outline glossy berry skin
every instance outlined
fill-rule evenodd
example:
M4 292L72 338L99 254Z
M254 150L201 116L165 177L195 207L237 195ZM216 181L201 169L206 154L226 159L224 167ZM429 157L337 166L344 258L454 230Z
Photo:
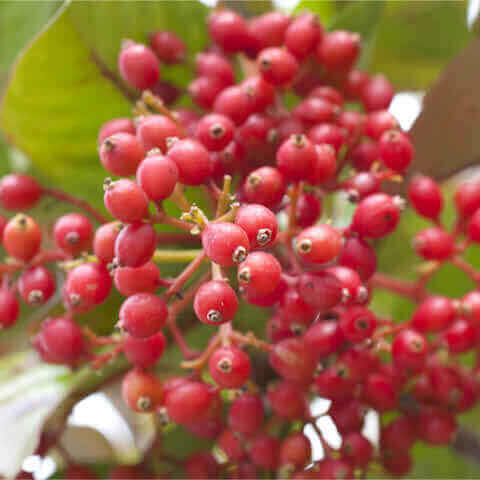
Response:
M428 343L423 335L411 329L404 329L395 336L392 346L392 354L395 366L401 369L416 371L420 370L424 366L428 352Z
M276 258L271 254L263 252L252 252L247 257L238 267L238 271L237 276L239 284L256 295L259 296L265 296L273 292L279 284L282 271L282 267Z
M129 42L121 51L118 58L118 67L123 80L135 88L141 90L153 87L158 81L160 73L160 66L157 58L151 49L144 45L132 42Z
M316 154L317 154L313 164L313 168L309 177L309 182L313 185L320 185L332 179L336 171L337 166L336 153L335 149L330 145L326 143L323 143L315 145Z
M110 276L104 265L93 263L86 263L76 267L68 273L63 292L64 302L69 309L75 312L85 312L104 302L110 293L112 281Z
M378 373L372 373L367 377L364 394L365 398L372 407L382 412L394 409L397 403L397 392L394 384L392 378L386 375Z
M256 204L249 204L240 208L236 215L235 222L238 225L244 230L248 237L251 249L259 248L263 248L274 242L278 232L278 222L274 213L270 210L262 205Z
M334 148L335 152L338 153L342 147L346 142L347 137L347 133L345 129L337 125L329 123L322 123L313 127L308 131L307 136L314 144L318 145L325 144L329 145Z
M116 239L121 229L121 224L118 222L110 222L99 227L95 232L93 243L93 251L95 255L99 260L101 262L105 264L111 263L115 255L114 251Z
M342 301L342 290L343 286L341 281L332 273L322 271L316 274L306 272L300 275L298 285L298 292L301 298L306 304L319 310L326 310L334 307Z
M255 17L250 21L249 28L250 35L252 36L257 49L263 49L267 47L281 46L284 43L285 33L290 23L290 17L283 13L276 11L272 11Z
M99 132L97 142L100 147L106 139L111 136L118 133L123 133L135 135L136 131L135 125L132 119L127 117L119 117L111 120L103 124Z
M355 306L346 310L346 312L341 316L340 325L345 339L354 343L359 343L366 339L371 337L376 327L376 316L369 310L360 306Z
M474 242L479 243L480 241L480 209L478 209L474 214L472 217L468 226L467 234L469 239Z
M328 458L321 461L319 465L318 471L317 478L324 480L354 478L353 470L351 465L347 462L341 459Z
M196 127L195 135L198 141L202 143L209 151L219 151L224 149L233 139L235 128L235 124L226 116L218 114L207 114L198 123Z
M17 285L20 296L25 303L31 306L38 306L43 304L49 300L55 291L55 279L49 270L42 266L35 266L24 270L17 281Z
M362 101L367 112L379 111L388 108L395 93L393 87L384 75L379 74L370 78L363 87L361 94Z
M118 326L130 334L132 337L142 339L149 337L159 332L165 324L167 318L168 312L166 304L164 300L150 293L138 293L127 298L123 303L120 309Z
M291 114L305 125L312 127L316 124L333 121L336 117L338 113L338 106L323 98L309 96L295 107Z
M212 393L207 385L199 382L187 381L187 382L168 392L165 399L165 403L168 417L174 422L182 425L186 425L200 420L208 411L212 404Z
M131 223L139 221L146 217L148 213L148 199L141 187L136 183L128 179L120 179L106 186L104 201L106 207L110 214L116 219L122 222Z
M242 386L250 376L251 366L250 360L247 354L237 347L232 346L228 347L221 347L214 351L209 360L209 372L215 382L223 388L238 388Z
M54 236L56 244L60 249L73 255L77 255L83 251L87 251L90 246L93 233L93 227L91 221L84 215L76 213L72 213L60 217L56 222L54 228Z
M145 152L148 152L155 148L159 148L164 155L167 151L167 138L183 138L184 134L177 124L169 118L163 115L148 115L140 120L137 129L137 136L143 145Z
M469 217L473 215L478 208L480 208L480 183L477 179L472 181L464 182L458 187L454 198L455 206L460 217Z
M257 57L257 65L260 72L265 80L273 85L278 86L289 84L294 78L298 71L298 64L294 56L287 51L274 47L262 50Z
M313 225L317 221L321 214L322 210L322 204L321 199L314 195L309 193L305 193L300 195L297 201L296 208L296 221L297 225L304 228Z
M122 396L125 402L133 411L141 413L151 412L158 408L163 403L164 397L164 393L163 386L159 379L152 373L138 369L133 369L124 376L122 383Z
M392 449L398 449L402 451L408 451L413 445L417 437L417 434L414 422L407 417L398 417L382 428L381 435L381 444L383 448Z
M399 124L396 118L387 110L380 110L368 114L365 124L365 134L369 137L374 140L379 140L383 133L390 130L394 130L400 128Z
M463 353L472 349L478 340L478 332L470 323L465 320L460 318L453 322L444 333L444 341L449 351L454 354Z
M336 258L340 251L342 246L342 238L338 231L328 225L315 225L304 230L296 237L296 251L302 259L308 262L319 264L328 262Z
M40 334L43 347L48 353L53 363L57 363L69 365L74 365L86 351L86 345L81 328L70 318L66 317L58 317L56 318L50 318L43 322Z
M365 170L369 170L374 163L379 160L378 144L368 139L367 139L353 147L349 153L349 159L353 166L357 169L362 171Z
M274 437L267 434L261 433L254 437L251 441L249 451L250 460L258 467L268 470L274 470L278 464L278 457L280 446L279 440Z
M203 52L196 55L195 60L195 71L198 76L212 77L213 79L218 78L226 86L231 86L234 82L234 72L230 63L226 57L216 52Z
M302 340L295 338L288 338L274 345L269 357L270 364L278 374L288 380L301 383L310 380L315 367L315 362L312 356Z
M307 405L304 392L295 383L286 381L279 381L268 387L267 397L270 405L275 414L282 418L292 420L302 418L304 417L307 411Z
M166 340L164 336L161 332L159 332L145 339L140 339L127 335L123 342L122 350L129 362L136 367L143 368L148 368L153 366L163 354L166 346Z
M148 223L137 222L128 225L121 230L115 241L115 256L117 264L122 267L129 267L136 268L140 267L149 261L152 257L154 253L156 245L156 233L152 225Z
M350 460L356 467L364 467L369 463L373 456L373 448L370 442L361 434L353 431L344 437L342 443L342 453L345 459Z
M8 328L15 324L18 318L19 312L19 303L14 292L10 289L3 285L0 289L0 329Z
M221 114L228 117L238 126L245 122L249 116L255 111L255 104L254 100L244 88L240 85L235 85L224 89L218 96L217 96L213 105L213 111L218 114Z
M229 10L223 10L223 11L213 13L208 20L208 28L210 36L214 42L220 46L227 53L234 53L242 50L249 45L249 36L247 24L243 18L234 12Z
M193 307L196 314L201 322L213 325L218 325L234 319L238 309L238 301L236 293L227 282L212 280L201 285L194 297Z
M408 194L409 199L413 207L418 214L436 221L443 209L443 205L444 203L441 191L438 185L434 180L427 176L417 175L412 180L409 185Z
M398 172L402 172L406 170L412 162L414 154L414 149L413 145L407 136L403 133L397 130L385 132L380 138L378 144L380 157L384 165L389 168Z
M400 218L400 210L393 198L383 193L378 193L369 196L361 201L358 206L353 217L352 225L352 229L358 233L361 237L378 238L384 237L393 231L396 227Z
M253 75L243 80L243 81L240 85L243 93L246 95L249 100L252 113L260 113L275 102L275 87L269 83L260 75Z
M168 31L155 31L150 36L150 46L157 56L163 63L170 64L180 63L185 58L185 44L175 33Z
M414 248L417 254L428 260L444 260L450 257L454 252L454 247L455 247L453 239L446 231L438 227L431 227L420 232L414 237L413 244Z
M190 455L186 461L185 466L185 472L187 476L186 478L194 480L194 479L205 478L217 478L218 470L219 468L215 459L212 454L205 452L206 453L202 452Z
M363 89L367 84L369 80L369 75L365 72L361 70L357 69L353 69L348 72L345 78L342 87L343 92L346 98L350 100L360 100L362 96Z
M279 170L288 180L295 181L307 179L312 169L316 156L315 146L303 135L293 135L281 145L276 154L276 163Z
M368 243L361 239L356 237L349 237L344 243L341 251L338 257L338 264L349 268L356 271L360 276L363 281L367 281L375 272L377 269L377 257L375 251Z
M141 143L134 134L119 132L107 137L103 142L100 148L99 153L100 159L105 169L113 175L124 176L134 175L138 166L144 157L145 152Z
M211 174L211 164L209 154L203 145L193 140L187 139L177 141L168 151L167 156L177 164L179 175L179 181L185 185L196 186L202 184Z
M160 272L156 264L150 261L137 268L127 267L119 267L114 269L114 283L118 291L125 296L130 296L139 293L152 293L159 287Z
M340 327L339 323L335 321L322 321L314 324L305 332L304 339L305 342L310 351L315 358L322 358L337 352L345 341L343 331Z
M444 330L446 328L452 323L456 316L456 310L453 303L449 298L441 296L430 296L419 305L413 315L412 320L412 326L420 332L436 332Z
M170 157L157 154L153 154L147 156L140 164L136 172L136 178L138 183L150 200L158 202L167 198L172 194L177 182L179 178L179 170L176 163Z
M436 445L446 445L451 441L457 429L457 425L454 416L448 412L437 408L426 408L421 411L418 417L418 434L422 440L429 444Z
M381 183L377 176L369 172L359 172L346 181L345 185L348 196L348 198L351 202L355 202L367 197L367 196L381 192Z
M39 185L32 177L22 174L9 174L1 178L0 183L0 206L7 210L26 210L32 208L38 201L42 193L41 187Z
M292 466L297 469L302 467L306 464L310 462L311 456L311 447L310 440L302 433L292 433L283 440L279 452L279 465L285 465Z
M357 34L342 30L329 32L318 45L316 53L318 59L327 70L345 72L351 69L357 58L360 51L360 36Z
M220 93L225 89L225 84L220 80L214 77L206 76L201 76L194 79L188 86L188 92L194 104L204 109L211 109Z
M285 45L291 54L295 56L298 60L302 60L314 51L317 44L323 36L323 28L316 17L313 14L305 13L292 21L285 32Z
M261 396L247 393L244 393L235 399L231 404L228 415L228 426L234 431L246 435L250 435L259 430L263 423L265 414L265 410Z
M42 238L42 232L36 222L31 218L23 214L18 214L9 221L5 227L3 233L3 246L8 255L25 262L29 261L39 252Z
M214 262L221 266L226 267L241 263L247 256L249 249L249 244L248 237L244 230L237 225L229 223L220 222L216 223L209 223L202 234L202 245L206 255Z
M266 166L267 167L262 167L250 173L245 182L244 189L245 196L249 203L258 203L270 208L277 206L285 195L286 187L285 179L278 169Z

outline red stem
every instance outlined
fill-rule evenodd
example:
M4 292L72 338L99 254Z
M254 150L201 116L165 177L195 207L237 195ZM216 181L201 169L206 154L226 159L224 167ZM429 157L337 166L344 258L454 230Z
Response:
M191 276L196 272L206 258L206 254L202 251L183 271L175 280L170 287L166 292L167 297L169 297L176 293L178 293Z
M370 284L378 288L391 291L399 295L410 299L415 302L419 301L423 297L425 296L423 289L419 289L418 284L413 282L393 277L377 271L370 280Z

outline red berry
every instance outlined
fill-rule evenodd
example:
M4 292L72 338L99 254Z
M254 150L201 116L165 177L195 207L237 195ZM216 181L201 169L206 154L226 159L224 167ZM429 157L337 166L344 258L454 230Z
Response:
M276 132L274 128L274 123L271 118L263 114L255 113L248 117L246 121L236 130L236 139L247 151L250 158L257 155L266 155L271 156L273 151L274 145L276 141Z
M194 298L194 309L197 316L201 321L208 324L217 325L230 321L235 317L238 309L238 300L235 292L225 281L210 281L203 284L198 290Z
M265 296L273 292L279 284L282 271L282 267L276 258L271 254L263 252L254 252L249 254L245 260L238 266L238 271L237 276L239 284L249 291L252 291L255 296Z
M456 314L456 309L451 299L441 296L431 296L420 304L414 313L412 319L412 326L419 331L424 332L437 332L443 330L449 326L455 318Z
M115 255L114 251L116 239L123 226L118 222L111 222L100 226L96 231L93 242L93 251L95 255L99 260L101 262L105 264L111 263Z
M480 241L480 209L478 209L474 214L471 219L469 224L467 233L468 237L471 241L479 243Z
M39 185L33 178L27 175L19 174L9 174L0 179L0 206L7 210L26 210L32 208L37 202L42 193L41 187Z
M225 83L221 80L215 77L207 76L201 76L194 79L188 86L188 92L193 102L198 106L205 109L211 109L214 104L216 99L219 95L226 87Z
M209 33L213 41L217 44L227 53L232 53L240 51L247 47L249 44L249 36L247 24L243 18L234 12L229 10L222 10L211 15L208 21L208 27Z
M187 382L170 391L166 394L165 403L168 417L174 422L183 425L191 424L202 419L209 410L212 405L213 395L209 387L205 383L190 381Z
M447 445L452 440L457 428L456 420L452 414L438 408L425 408L420 413L418 417L418 433L422 440L433 445Z
M358 273L354 270L350 268L338 265L327 268L325 272L332 274L336 277L340 284L342 289L342 301L346 304L358 303L363 304L368 298L368 292L364 286Z
M176 163L170 157L157 154L150 154L141 163L136 173L136 177L137 181L149 199L156 202L166 199L172 194L179 177L179 170Z
M245 182L244 190L246 198L249 203L258 203L270 208L275 207L282 199L286 190L285 180L280 171L274 168L266 166L267 167L262 167L250 173Z
M104 167L109 173L120 176L125 176L134 175L138 166L144 157L145 153L142 144L135 135L130 133L118 132L107 137L103 142L99 151L100 159Z
M152 293L159 287L160 272L156 264L150 261L137 268L127 267L119 267L114 270L114 283L118 291L125 296L130 296L139 293Z
M349 201L355 202L375 193L381 192L381 183L379 179L375 174L368 172L359 172L345 182L345 186L347 190Z
M378 74L370 78L365 84L362 89L361 96L362 101L367 112L379 111L388 108L395 93L392 85L384 75Z
M29 261L39 252L42 238L42 233L37 223L31 218L23 214L18 214L9 221L5 227L3 234L3 246L8 255L25 262Z
M100 147L106 139L111 136L118 133L123 133L135 135L136 131L135 125L132 119L124 117L113 119L103 124L99 132L97 142Z
M313 164L313 168L309 176L309 182L313 185L320 185L332 179L336 171L337 166L336 153L334 148L330 145L326 143L315 145L316 154L317 154Z
M375 162L379 160L378 143L367 139L359 143L351 149L348 155L349 160L356 169L361 170L369 170Z
M371 406L381 412L394 409L397 403L397 392L394 384L392 378L386 375L378 373L372 373L367 378L365 385L365 389L364 396Z
M140 413L152 412L158 408L163 403L164 395L163 386L159 379L152 373L137 369L131 369L125 376L122 382L122 396L126 404L133 410Z
M60 217L56 222L54 228L54 235L57 246L61 249L73 255L75 255L88 250L92 239L93 229L91 221L84 215L76 213L72 213Z
M321 41L324 34L323 28L316 16L310 13L305 13L291 22L285 33L285 46L298 60L302 60L315 50L316 45Z
M307 404L304 392L294 383L286 381L280 381L269 387L267 395L271 408L275 414L282 418L291 420L304 418L307 412Z
M194 186L202 184L211 174L211 165L208 151L200 143L190 139L176 141L168 152L167 157L174 161L178 167L179 175L179 181L185 185L189 185Z
M123 80L135 88L142 90L153 87L158 81L160 73L160 66L157 58L151 49L142 44L129 42L121 51L118 58L118 67Z
M7 224L7 220L4 216L0 214L0 244L2 243L3 237L3 233L5 228Z
M465 182L460 185L457 189L454 199L456 208L459 216L464 217L469 217L473 215L478 208L480 208L480 182L475 180L473 181Z
M454 252L454 247L455 247L453 238L444 229L437 227L431 227L420 232L414 237L413 244L414 248L417 254L428 260L444 260L450 257Z
M317 221L321 214L322 210L322 204L321 199L313 194L309 193L305 193L300 195L297 201L296 208L296 221L297 225L304 228L313 225Z
M127 298L123 303L120 309L118 326L127 332L133 337L143 339L151 336L159 332L165 324L168 313L167 307L164 300L150 293L138 293Z
M468 293L462 298L461 303L461 308L464 313L465 318L468 319L471 324L476 327L480 326L480 290L473 290Z
M342 446L342 453L344 457L358 467L363 467L367 465L373 457L373 448L370 442L361 434L357 432L348 433L343 439Z
M338 30L329 33L319 42L316 53L318 59L327 70L334 71L347 71L351 69L359 54L361 45L360 37L358 34L342 30Z
M313 263L325 263L330 261L337 257L342 247L342 238L338 231L329 225L315 225L304 230L296 237L296 252L300 255L303 260Z
M410 183L408 191L409 200L417 213L427 218L437 220L443 208L443 198L442 193L437 183L429 177L419 175L414 177Z
M141 220L148 216L148 199L141 187L136 183L128 179L120 179L105 186L104 202L107 209L114 218L125 223L133 223Z
M237 125L242 124L256 109L256 103L254 98L240 85L236 85L224 89L216 98L213 107L214 112L228 117Z
M35 266L24 270L18 279L17 284L19 293L23 301L29 305L36 306L46 303L51 297L55 291L55 279L48 269L42 266Z
M350 464L340 459L326 458L319 463L318 472L316 477L323 480L346 479L354 478L353 470Z
M414 147L407 135L397 130L384 132L381 137L378 143L380 157L383 163L386 167L399 172L403 172L409 167L414 155Z
M152 49L160 60L164 63L169 64L179 63L182 62L185 56L185 44L175 33L168 31L155 31L150 36L150 44Z
M283 45L286 31L290 23L290 18L289 16L277 11L271 11L253 18L249 25L249 31L254 40L257 49L263 49L269 47L277 47Z
M375 272L377 269L377 257L374 249L366 242L360 238L350 237L344 243L341 251L338 257L338 264L349 268L356 271L363 281L367 281Z
M195 69L197 76L203 76L221 80L224 86L229 86L233 84L235 77L233 69L227 58L215 52L204 52L196 55L195 60Z
M404 329L395 336L392 346L392 355L395 366L404 370L418 371L424 366L428 352L428 343L423 335L411 329Z
M238 211L234 222L241 227L247 234L251 248L260 248L268 246L275 240L278 230L278 223L275 214L270 210L262 205L254 204L250 204L242 207Z
M137 136L142 143L145 151L148 152L155 148L159 148L163 153L167 153L167 138L183 138L184 136L181 129L174 121L167 117L162 115L149 115L140 119L137 129Z
M302 433L293 433L284 438L280 447L279 458L279 464L284 465L298 469L310 462L311 458L311 447L310 440Z
M343 91L346 97L351 100L360 100L362 97L363 90L369 81L369 77L367 73L361 70L355 69L351 69L348 73L346 77L342 86Z
M290 329L298 330L299 326L302 330L304 326L308 326L312 323L315 317L315 310L307 303L303 299L300 294L301 292L294 288L288 288L283 295L280 302L280 308L278 309L281 319L281 326Z
M366 411L365 406L357 400L353 399L345 401L334 401L331 406L328 412L340 433L345 434L349 432L361 430L363 424Z
M214 351L209 360L209 372L215 382L222 388L240 388L250 376L251 366L250 360L247 354L240 349L233 346L228 347L224 346Z
M360 306L356 306L348 309L341 315L340 324L344 337L351 342L358 343L368 338L370 338L376 327L376 318L374 313L365 308Z
M187 478L193 480L203 478L201 479L217 478L219 467L214 457L211 453L201 452L189 456L186 460L185 465L185 471Z
M298 285L298 292L301 298L305 302L312 307L321 310L327 310L335 306L341 302L342 298L342 283L334 274L323 271L316 274L306 272L300 275Z
M0 289L0 329L8 328L15 324L18 318L19 312L19 303L14 292L10 289L3 285Z
M305 126L311 127L317 124L334 121L338 113L338 106L326 99L312 96L310 96L298 104L294 109L292 113L294 117L301 121Z
M410 456L408 451L405 451L396 449L392 451L388 450L385 452L383 452L382 464L386 471L395 476L399 477L407 475L411 468L412 464L412 460Z
M339 364L335 364L323 370L314 380L314 388L319 396L339 401L349 398L354 387L354 380L349 370L345 365Z
M414 422L407 417L397 417L381 429L381 443L382 447L393 451L397 449L401 451L407 451L412 447L415 442L417 437L416 426Z
M249 248L248 236L242 228L237 225L229 223L220 222L218 223L209 223L202 234L202 244L206 255L214 262L222 266L232 266L240 263L246 258Z
M294 135L284 142L277 151L276 158L277 166L279 170L288 180L295 181L305 179L310 175L317 155L314 145L302 134L298 135Z
M235 129L234 123L226 116L218 114L207 114L197 124L195 135L198 140L210 151L218 151L222 150L232 141Z
M287 51L277 47L262 49L257 58L257 66L264 79L268 82L276 86L282 86L291 83L298 71L299 66L294 56Z
M399 124L396 118L387 110L382 110L370 113L367 117L365 125L365 132L367 136L374 140L379 140L383 133L390 130L399 129Z
M166 340L161 331L149 337L144 339L137 338L127 335L124 340L122 348L125 355L129 362L136 367L143 368L148 368L153 366L163 354L166 344Z
M313 354L315 358L322 358L337 352L344 343L345 339L341 328L338 322L334 321L323 321L314 324L307 330L303 338L307 346Z
M336 153L338 153L347 140L347 131L343 128L337 125L329 123L321 123L311 128L308 132L308 137L315 145L327 144L333 147Z
M261 396L247 393L244 393L233 401L230 407L228 415L228 421L229 427L234 431L246 435L250 435L259 430L264 420L265 410Z
M449 351L454 354L463 353L472 349L476 344L478 337L478 332L470 323L463 319L458 319L452 323L444 333L444 339Z
M116 239L115 244L115 254L116 262L119 266L137 268L147 263L152 257L155 251L157 235L152 225L148 223L137 222L126 226L121 230Z
M242 436L235 432L229 429L227 429L219 436L218 441L218 445L221 451L225 454L229 461L234 462L240 460L244 458L246 454L245 449L245 442Z
M249 456L251 461L257 466L266 470L275 470L278 464L278 458L280 446L280 442L274 437L263 433L254 437L251 441L249 448Z

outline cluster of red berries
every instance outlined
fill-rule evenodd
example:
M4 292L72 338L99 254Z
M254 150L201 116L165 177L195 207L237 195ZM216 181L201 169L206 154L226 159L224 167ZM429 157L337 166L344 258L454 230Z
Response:
M134 108L134 118L114 119L102 126L98 140L100 160L109 174L123 178L105 180L104 205L115 221L109 222L83 202L57 191L40 188L29 176L7 175L0 182L0 205L7 210L27 210L43 195L52 195L84 209L86 214L72 213L59 218L54 227L55 249L41 249L42 231L33 219L21 213L8 221L0 217L2 243L10 259L1 267L0 326L13 326L19 311L18 296L29 306L43 305L55 294L55 278L45 264L55 262L68 271L62 290L65 315L44 320L32 343L44 361L75 366L88 362L97 368L123 353L133 368L124 376L122 390L125 402L136 412L152 412L215 444L215 449L193 454L186 460L184 474L189 478L258 478L264 470L292 478L352 478L376 462L395 475L405 475L411 467L410 450L417 439L434 445L451 443L457 430L456 415L473 407L479 395L478 367L469 368L457 360L457 355L477 348L480 325L480 290L473 290L459 300L429 293L427 282L446 261L463 270L479 285L480 275L462 256L468 245L480 241L480 182L460 184L455 199L459 222L448 232L440 220L444 202L440 188L431 178L416 176L407 191L411 206L433 225L414 237L414 250L429 263L413 283L378 273L375 241L391 234L398 225L404 200L381 191L384 183L399 180L414 158L412 141L388 110L394 91L384 75L371 76L354 67L361 48L359 35L346 31L325 32L317 17L308 13L293 17L275 11L248 21L231 11L217 10L207 21L213 45L195 57L195 78L187 89L195 108L168 109L181 90L159 79L161 66L185 61L186 48L172 32L154 32L149 46L126 41L119 55L119 72L127 85L143 91ZM101 338L77 325L75 315L92 310L108 298L113 284L125 298L118 315L119 333ZM368 307L374 288L387 289L418 304L412 318L398 324L398 319L382 318ZM191 303L198 321L218 327L201 354L188 347L176 319ZM324 438L309 407L316 396L332 401L328 411L343 439L341 449L335 451ZM196 244L200 247L188 266L174 279L162 278L157 264L170 255L182 256L182 250L160 251L157 246ZM236 329L236 315L241 301L272 312L261 337ZM358 203L349 225L343 229L321 220L324 197L340 193L339 201ZM169 342L176 342L185 358L186 376L171 377L153 369ZM381 426L379 445L373 445L362 433L366 411L395 412L394 419ZM202 186L212 206L212 217L184 197L185 188ZM324 459L312 462L311 441L302 431L311 423L324 449ZM250 355L268 359L268 374L259 375ZM168 215L164 207L167 199L184 211L179 218ZM285 92L293 93L297 102L290 111L284 104ZM243 67L245 78L235 83L234 60ZM161 233L156 225L170 225L183 233ZM89 216L100 222L95 231Z

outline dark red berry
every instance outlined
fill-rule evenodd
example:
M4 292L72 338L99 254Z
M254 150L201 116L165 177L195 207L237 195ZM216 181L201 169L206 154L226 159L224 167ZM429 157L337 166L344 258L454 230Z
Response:
M148 368L154 365L162 355L165 349L166 344L166 340L164 336L161 332L156 333L156 334L144 339L137 338L127 335L124 340L122 348L125 355L129 362L136 367L143 368Z

